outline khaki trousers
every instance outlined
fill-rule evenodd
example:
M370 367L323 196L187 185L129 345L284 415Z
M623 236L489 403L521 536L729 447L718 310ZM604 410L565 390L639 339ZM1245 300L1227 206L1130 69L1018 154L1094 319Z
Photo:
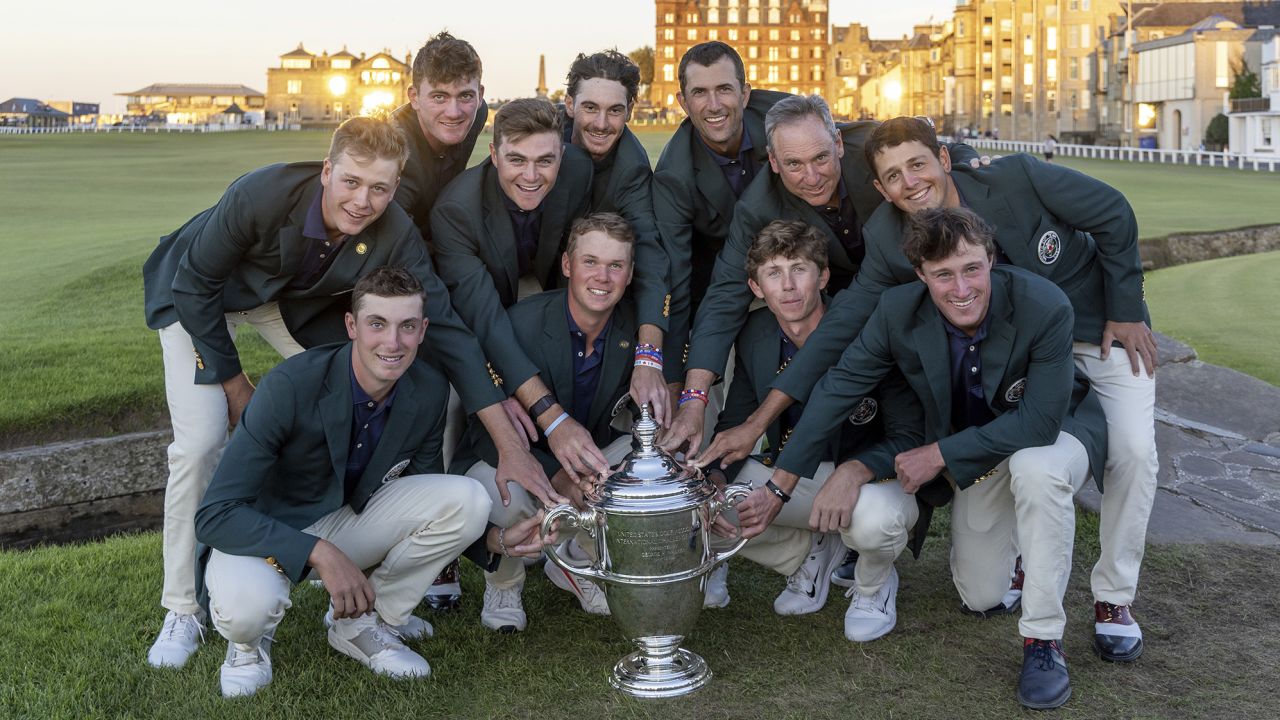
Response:
M869 483L861 487L852 515L850 525L840 532L845 545L860 553L855 568L855 588L863 597L874 595L889 577L895 561L906 547L919 516L918 506L914 495L904 492L899 482L891 480L885 482Z
M497 488L496 469L480 460L468 470L466 475L478 481L487 493L491 501L491 509L488 520L500 527L508 527L537 513L541 507L539 501L514 482L508 484L511 503L504 507ZM507 589L522 585L525 579L525 565L521 557L503 557L494 573L485 573L485 583L499 589ZM627 435L619 438L602 450L611 468L615 466L631 450L631 437ZM577 533L578 544L590 555L594 556L594 542L584 531Z
M1075 342L1073 351L1076 367L1089 377L1105 412L1108 435L1108 451L1105 463L1100 525L1100 556L1092 571L1091 584L1095 600L1128 606L1134 600L1145 547L1146 528L1153 505L1159 468L1154 429L1155 380L1143 371L1138 377L1133 376L1127 354L1123 348L1113 348L1107 361L1100 360L1101 348L1097 345Z
M375 595L375 609L383 621L394 626L404 624L438 573L484 532L489 511L489 497L473 479L454 475L431 474L402 477L377 490L359 515L346 505L316 521L303 531L333 543L360 567L366 570ZM205 572L212 624L231 643L252 644L276 626L290 605L290 581L260 557L229 555L214 549Z
M814 499L834 469L833 462L821 462L813 478L801 478L791 493L791 500L783 505L779 513L764 532L747 542L738 554L787 577L800 568L807 556L811 545L813 532L810 528L809 521ZM753 459L747 459L735 482L749 485L754 488L762 487L772 476L774 469ZM736 512L726 512L726 518L736 523Z
M1064 431L1052 445L1022 449L1003 461L988 478L958 492L953 500L951 567L953 581L965 605L980 610L997 606L1008 589L1016 555L1021 552L1025 574L1019 630L1023 636L1041 639L1062 639L1066 619L1062 601L1070 574L1075 525L1075 512L1072 497L1089 476L1088 454L1083 444Z
M159 329L165 376L165 388L174 437L167 451L169 474L166 487L163 527L163 554L164 576L161 603L166 609L192 615L201 611L196 599L194 515L216 467L227 439L228 411L225 393L219 384L196 384L193 379L196 371L196 361L192 339L179 322ZM239 326L249 323L283 357L287 358L304 350L290 335L281 317L277 303L272 302L248 311L225 313L227 328L233 339Z

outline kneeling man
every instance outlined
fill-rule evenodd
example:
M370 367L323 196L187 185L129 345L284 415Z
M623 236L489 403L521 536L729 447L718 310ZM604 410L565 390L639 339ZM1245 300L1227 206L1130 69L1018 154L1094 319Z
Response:
M951 570L957 590L968 608L994 607L1007 591L1015 560L1014 529L1026 566L1020 630L1024 638L1024 659L1017 697L1028 708L1050 708L1062 705L1072 693L1060 643L1066 622L1062 602L1071 567L1075 520L1072 496L1090 473L1100 478L1106 443L1106 426L1099 402L1086 383L1076 382L1072 354L1073 311L1067 296L1050 281L1015 267L992 267L994 249L992 229L966 209L936 209L916 214L906 233L902 249L922 282L887 289L858 337L816 387L792 440L780 457L772 481L787 493L816 466L817 444L848 415L855 403L895 367L902 372L925 410L925 445L897 455L895 466L900 491L913 494L942 472L958 489L953 510ZM844 498L850 509L858 504L858 485L852 484ZM870 608L893 612L879 596ZM859 593L887 592L863 582Z
M896 373L877 391L860 400L848 418L816 444L821 464L786 493L770 481L773 463L795 430L804 406L795 404L768 428L759 454L722 468L729 479L755 486L754 493L738 507L745 535L752 538L740 554L787 576L786 589L775 599L774 610L782 616L818 612L826 603L833 569L845 556L845 546L833 531L810 532L810 517L814 499L837 463L852 457L882 477L891 475L895 453L920 445L923 414L900 375ZM830 278L826 235L805 222L777 220L765 226L751 244L745 260L750 290L767 305L752 312L736 340L736 370L716 430L736 427L760 405L777 374L782 372L823 318L828 299L822 294ZM783 506L769 525L760 510L780 502Z
M345 323L351 342L318 347L288 359L264 377L226 449L196 515L196 536L203 545L199 589L215 628L229 641L220 676L224 696L250 695L270 682L272 633L290 606L289 588L309 575L322 580L331 597L329 644L378 673L400 677L428 676L429 663L402 643L401 638L429 635L430 626L410 614L440 569L463 550L485 566L495 560L493 547L537 554L534 522L503 531L485 526L491 503L485 490L471 478L440 474L442 433L448 390L446 378L426 363L414 363L426 327L424 290L412 272L384 266L357 281Z

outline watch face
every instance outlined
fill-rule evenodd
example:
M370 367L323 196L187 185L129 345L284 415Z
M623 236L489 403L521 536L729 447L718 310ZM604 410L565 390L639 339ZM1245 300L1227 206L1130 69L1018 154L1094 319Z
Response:
M618 400L612 408L610 416L611 418L616 417L627 408L628 404L632 401L629 392L623 394Z

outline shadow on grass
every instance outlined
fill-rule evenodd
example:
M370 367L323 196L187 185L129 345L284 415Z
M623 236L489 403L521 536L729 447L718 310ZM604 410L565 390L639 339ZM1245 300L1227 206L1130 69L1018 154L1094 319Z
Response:
M913 718L1002 718L1024 714L1013 696L1021 656L1016 617L979 621L961 615L947 572L945 537L931 537L921 561L900 560L899 625L883 640L861 646L843 640L844 600L834 593L825 610L811 616L781 619L772 614L771 599L783 587L783 579L744 561L731 561L729 608L704 612L686 645L706 658L716 674L710 686L685 700L652 702L621 697L606 684L610 667L630 649L611 620L586 616L568 595L552 587L538 568L531 568L524 595L531 627L515 637L493 634L477 622L483 581L473 566L464 566L464 607L449 614L418 610L436 625L436 637L415 645L433 663L433 679L402 683L377 677L328 648L320 622L327 596L308 585L294 589L293 606L277 633L274 683L257 697L229 703L217 696L217 672L226 644L211 631L208 645L181 671L156 671L145 665L144 654L163 617L156 604L160 569L160 537L152 532L83 545L0 553L0 658L0 717L395 717L847 718L862 715ZM1279 662L1280 608L1273 589L1280 583L1280 551L1216 546L1156 546L1149 548L1137 612L1149 645L1141 661L1128 666L1103 663L1090 652L1092 625L1088 572L1096 553L1096 519L1082 513L1074 573L1066 601L1069 617L1066 643L1075 691L1060 717L1275 717L1272 691Z

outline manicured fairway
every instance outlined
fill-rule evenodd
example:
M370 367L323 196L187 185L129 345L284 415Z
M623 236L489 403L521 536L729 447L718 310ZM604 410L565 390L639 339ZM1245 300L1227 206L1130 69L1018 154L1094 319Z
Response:
M200 135L73 135L0 137L0 281L0 424L0 446L150 427L163 420L164 407L158 341L143 325L141 264L160 237L217 200L226 185L241 173L266 163L322 157L327 147L327 132L279 133L254 132ZM1078 167L1118 186L1132 199L1146 237L1180 229L1224 228L1280 221L1280 178L1248 172L1088 161ZM274 362L273 353L254 337L243 345L247 369L256 378ZM639 134L655 161L670 131L641 130ZM483 137L472 162L487 152L487 136Z
M1280 255L1279 251L1254 255L1220 259L1159 270L1147 274L1146 291L1154 326L1162 332L1190 344L1204 361L1233 368L1280 386L1280 280Z

